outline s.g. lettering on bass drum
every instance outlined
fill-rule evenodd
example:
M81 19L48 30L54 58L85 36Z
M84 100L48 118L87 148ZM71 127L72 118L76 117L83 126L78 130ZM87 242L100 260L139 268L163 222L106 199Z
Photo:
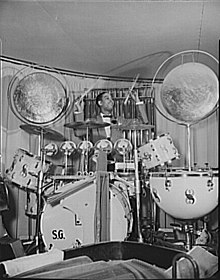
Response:
M96 239L96 191L96 185L92 180L88 184L82 185L72 182L63 186L51 195L49 195L45 204L41 218L41 230L44 243L48 250L54 247L62 250L64 249L76 247L82 245L95 243ZM110 241L123 241L131 231L133 222L131 208L128 197L116 184L110 184L109 189L110 193L109 197L110 213Z

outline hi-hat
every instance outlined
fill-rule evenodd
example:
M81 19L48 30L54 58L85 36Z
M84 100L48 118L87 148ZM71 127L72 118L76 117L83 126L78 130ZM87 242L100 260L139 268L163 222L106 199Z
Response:
M64 141L65 141L65 137L63 135L56 131L49 128L41 127L42 126L38 126L26 124L24 125L20 125L20 128L30 134L41 135L43 132L44 137L51 140Z
M89 120L87 120L83 122L78 122L68 123L64 125L66 127L76 129L84 129L88 128L92 129L105 127L110 125L109 123L103 122L98 122L95 120L87 119Z

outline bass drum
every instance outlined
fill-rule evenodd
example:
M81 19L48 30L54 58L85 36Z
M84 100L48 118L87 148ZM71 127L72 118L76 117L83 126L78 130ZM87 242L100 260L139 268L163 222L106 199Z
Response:
M85 187L79 188L74 192L74 183L70 183L60 188L56 194L51 195L45 204L41 219L41 232L46 249L49 250L54 247L62 250L77 247L81 245L91 244L95 243L96 234L95 233L95 228L96 192L96 186L94 182ZM119 186L111 184L109 185L110 193L110 241L124 241L132 229L133 219L130 204L127 196ZM62 200L59 199L60 194L61 192Z

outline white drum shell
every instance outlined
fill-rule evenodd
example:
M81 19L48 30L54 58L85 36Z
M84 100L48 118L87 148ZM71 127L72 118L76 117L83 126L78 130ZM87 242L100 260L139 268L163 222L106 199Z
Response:
M38 174L41 168L41 164L40 157L37 156L30 153L23 149L18 149L13 159L13 161L10 168L6 170L6 177L14 183L20 186L21 187L27 188L34 191L36 190L38 182ZM50 165L49 161L45 162L43 172L47 172L50 166Z
M157 205L168 214L177 219L197 219L206 215L216 208L218 204L218 175L215 171L212 178L210 176L209 172L197 172L179 171L174 172L166 173L162 172L155 172L150 174L150 185L151 193ZM213 185L211 187L208 182L211 178L212 180Z
M177 148L175 147L173 142L172 139L169 134L167 134L160 136L154 140L150 140L150 142L138 148L138 155L139 157L142 161L142 165L146 168L148 169L153 168L157 166L162 165L175 159L179 156Z
M46 202L43 213L41 217L41 230L45 246L48 250L54 247L62 250L75 247L82 245L91 244L95 243L95 221L96 213L95 215L96 203L96 187L95 183L91 183L91 184L64 198L60 203L53 206ZM123 241L127 236L129 227L133 221L132 217L128 217L128 212L131 216L131 210L129 201L126 195L115 185L110 185L110 241ZM68 192L74 187L72 182L60 188L63 193Z

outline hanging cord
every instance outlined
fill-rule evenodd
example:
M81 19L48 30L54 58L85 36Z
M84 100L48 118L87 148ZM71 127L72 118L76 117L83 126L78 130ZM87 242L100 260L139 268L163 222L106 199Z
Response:
M199 31L198 46L198 50L200 50L201 40L202 28L203 22L204 8L204 2L203 0L202 7L201 15L200 26Z

